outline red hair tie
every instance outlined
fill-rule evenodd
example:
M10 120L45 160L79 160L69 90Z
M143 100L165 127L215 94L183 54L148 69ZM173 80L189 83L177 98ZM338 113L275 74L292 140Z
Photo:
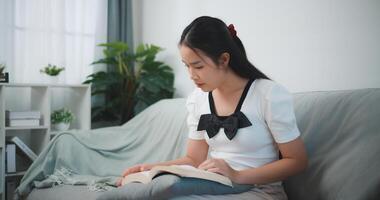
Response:
M227 27L232 37L236 37L236 35L237 33L233 24L231 24Z

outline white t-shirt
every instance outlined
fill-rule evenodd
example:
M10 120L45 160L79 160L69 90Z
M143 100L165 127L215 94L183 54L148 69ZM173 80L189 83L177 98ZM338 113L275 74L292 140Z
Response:
M209 138L205 130L201 131L196 131L201 114L211 114L209 104L208 93L198 88L193 91L189 96L186 103L188 114L187 122L190 131L189 136L190 139L199 140L205 139L209 146L209 155L213 158L224 159L234 170L241 170L249 168L262 166L273 161L278 160L278 148L276 143L285 143L296 139L300 134L296 122L293 106L292 96L285 88L271 80L263 79L257 79L252 83L244 100L240 111L243 112L252 124L251 126L238 129L236 136L230 141L226 136L222 127L214 137Z

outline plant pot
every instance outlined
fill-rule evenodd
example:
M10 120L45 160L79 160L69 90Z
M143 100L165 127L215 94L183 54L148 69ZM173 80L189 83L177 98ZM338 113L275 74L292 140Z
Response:
M60 122L62 123L53 124L53 129L57 131L65 131L69 129L70 125L70 123L66 123Z
M55 85L53 84L58 84L59 82L59 77L57 76L48 76L49 82L49 83Z

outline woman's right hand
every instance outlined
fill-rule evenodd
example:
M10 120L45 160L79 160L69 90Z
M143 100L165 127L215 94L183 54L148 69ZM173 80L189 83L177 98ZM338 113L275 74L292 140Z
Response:
M124 177L130 174L149 170L155 165L149 164L139 164L128 168L123 172L122 177Z
M116 186L120 187L122 183L123 178L128 175L131 174L144 171L150 170L154 165L148 164L139 164L134 166L133 166L126 169L124 171L122 175L122 177L118 178L118 180L116 182Z

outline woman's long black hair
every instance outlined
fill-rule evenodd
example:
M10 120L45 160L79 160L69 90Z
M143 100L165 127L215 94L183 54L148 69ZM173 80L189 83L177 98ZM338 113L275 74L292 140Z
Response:
M219 19L207 16L203 16L197 18L186 27L182 33L179 45L185 45L193 50L197 49L200 50L213 60L216 65L220 62L218 60L222 53L229 53L230 55L229 65L235 73L242 77L250 79L269 79L266 75L256 68L253 64L248 61L244 47L240 39L235 34L231 32L223 21Z

